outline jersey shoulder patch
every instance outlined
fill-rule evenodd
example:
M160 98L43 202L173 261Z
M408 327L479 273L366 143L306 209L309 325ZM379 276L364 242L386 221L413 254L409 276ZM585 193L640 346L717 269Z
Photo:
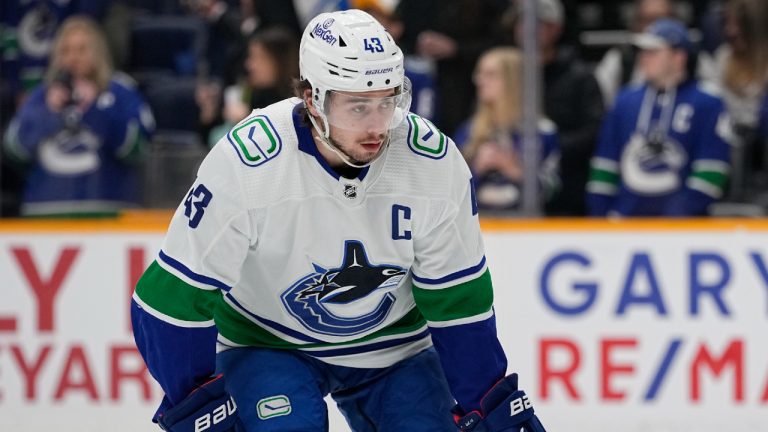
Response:
M251 167L257 167L277 157L281 150L283 144L282 139L267 115L255 113L236 125L227 135L227 139L236 151L242 163Z
M406 138L409 148L418 155L433 159L442 159L447 154L448 142L447 138L432 122L413 113L408 113L406 120L408 123L408 130Z

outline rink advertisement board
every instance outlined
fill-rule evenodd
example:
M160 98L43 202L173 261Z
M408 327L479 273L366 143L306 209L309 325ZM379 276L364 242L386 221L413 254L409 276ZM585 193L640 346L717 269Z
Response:
M130 326L129 305L132 287L160 245L160 233L112 233L108 232L14 233L3 232L0 236L0 361L0 430L25 432L58 431L159 431L148 421L163 394L148 375L134 344Z
M534 405L552 431L620 431L624 432L711 431L768 431L768 232L763 230L733 229L700 225L698 230L669 230L660 222L656 231L651 224L626 225L627 231L597 224L588 230L487 231L486 248L495 286L499 332L510 361L510 369L522 372L522 384L534 395Z
M763 431L768 431L768 222L676 222L492 221L483 223L488 261L494 281L499 334L510 360L510 371L517 371L548 431ZM133 284L160 248L165 221L144 222L137 218L115 222L86 223L0 222L0 431L158 431L148 422L162 394L149 377L133 344L128 305ZM331 431L346 431L337 413L331 414Z

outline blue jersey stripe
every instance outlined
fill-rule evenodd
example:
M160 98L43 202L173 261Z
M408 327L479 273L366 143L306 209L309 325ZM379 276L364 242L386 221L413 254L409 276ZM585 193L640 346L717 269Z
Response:
M485 264L486 260L486 256L483 256L480 262L476 265L466 269L462 270L456 272L440 278L436 279L422 278L413 273L413 280L419 283L424 284L436 285L445 283L453 281L473 274L477 272L482 269Z
M160 249L159 256L162 261L181 273L191 280L217 288L227 292L231 291L231 287L213 278L196 273L184 265L180 262L169 256Z
M259 316L248 310L237 301L231 294L226 294L227 298L236 306L241 310L262 324L275 330L299 340L310 343L326 343L320 340L312 338L306 335L291 329L278 323Z
M416 335L403 338L395 339L354 347L346 347L314 351L307 350L301 351L307 354L316 357L330 357L357 354L379 350L401 345L419 340L429 336L430 332L428 329Z

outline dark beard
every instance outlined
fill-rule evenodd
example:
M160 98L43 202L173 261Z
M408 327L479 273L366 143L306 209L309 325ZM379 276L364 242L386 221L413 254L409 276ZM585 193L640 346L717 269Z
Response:
M342 161L341 165L337 167L332 167L334 171L342 177L350 179L356 178L364 168L357 168L353 167ZM361 161L353 157L344 150L336 141L329 137L328 142L338 151L345 156L346 156L349 161L356 165L363 165L369 162Z

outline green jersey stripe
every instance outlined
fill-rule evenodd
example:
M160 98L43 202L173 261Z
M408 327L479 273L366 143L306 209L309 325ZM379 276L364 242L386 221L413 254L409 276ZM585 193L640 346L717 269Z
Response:
M149 267L142 276L136 286L136 294L144 303L160 313L182 321L210 321L214 315L214 309L217 302L221 301L222 296L219 290L203 290L188 284L164 269L155 260Z
M425 289L414 284L413 293L415 301L427 320L431 322L438 322L455 320L470 317L488 312L491 308L493 303L493 293L490 273L488 269L477 278L450 287L438 289Z
M718 188L722 188L725 184L728 177L726 173L713 171L695 171L692 173L692 177L695 177L712 185Z
M602 182L615 185L619 184L620 180L620 175L617 173L592 167L590 174L590 181Z
M410 333L426 326L426 321L417 308L414 308L399 320L389 326L364 337L341 343L318 343L296 344L280 338L244 316L225 301L220 301L217 305L214 319L219 332L222 336L228 340L241 345L281 349L306 349L323 348L363 343L383 337Z

